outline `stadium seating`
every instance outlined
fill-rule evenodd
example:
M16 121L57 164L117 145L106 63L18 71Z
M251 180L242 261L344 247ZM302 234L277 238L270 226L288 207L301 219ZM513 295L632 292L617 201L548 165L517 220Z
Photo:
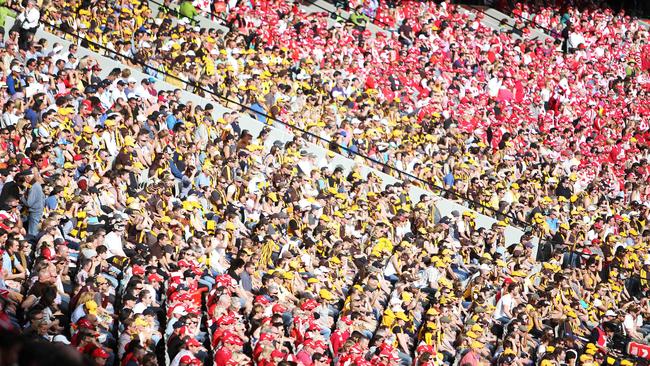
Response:
M595 364L602 353L603 324L645 312L647 285L647 194L637 184L649 174L644 168L647 107L642 76L648 76L638 38L624 38L633 46L621 57L606 67L627 67L623 85L610 88L640 102L620 112L621 101L607 94L612 106L587 104L576 111L581 94L570 81L571 62L592 58L579 43L551 46L528 35L492 34L469 12L427 4L396 9L417 27L429 23L433 32L472 30L491 43L480 52L484 62L507 64L489 80L477 73L486 90L456 83L471 76L462 57L436 60L444 84L431 87L446 101L425 98L430 83L409 82L421 59L395 53L402 61L354 66L321 53L326 26L337 23L327 13L302 11L296 6L282 1L232 9L227 21L237 30L223 35L200 27L227 30L206 17L179 20L157 4L149 9L137 2L116 12L81 9L77 26L59 27L55 8L42 9L44 28L33 36L43 48L31 47L28 32L8 36L9 65L3 97L3 167L2 210L3 270L2 288L3 330L23 333L32 340L71 343L95 364L277 364L420 365L506 363L552 365L579 357L581 365ZM406 49L410 32L402 26L395 37L377 27L371 32L340 23L336 32L342 51ZM560 77L518 83L525 70L548 67L546 51L556 55ZM603 140L580 131L586 124L569 117L576 112L613 136ZM535 59L507 65L527 41L535 45ZM643 341L647 327L627 324L625 330L632 339ZM124 27L97 38L90 28L108 27L113 21ZM458 38L455 44L461 53L478 46L470 39ZM587 146L578 150L593 161L577 158L567 141ZM530 120L520 104L537 106L537 120ZM594 186L592 173L621 187ZM609 124L626 116L629 129L623 132ZM282 18L283 11L302 22L289 27ZM432 33L419 42L421 48L436 44ZM584 46L599 48L586 28ZM603 73L591 59L583 68ZM19 205L25 210L26 224L20 224ZM15 43L26 45L20 53L11 49ZM136 40L121 47L119 38ZM565 160L554 167L549 159ZM629 29L635 24L619 19Z

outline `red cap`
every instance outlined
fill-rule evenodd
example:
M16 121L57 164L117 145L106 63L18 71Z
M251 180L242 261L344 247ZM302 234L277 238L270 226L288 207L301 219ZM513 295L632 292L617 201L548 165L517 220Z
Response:
M134 265L132 269L132 274L135 275L142 275L146 272L145 271L143 267L138 265Z
M21 160L21 164L31 166L29 167L33 166L33 162L28 158L24 158Z
M194 346L198 347L201 346L201 343L197 340L194 338L190 338L186 341L186 345L189 346Z
M267 341L273 341L275 337L274 336L273 334L269 333L262 333L259 338L258 342Z
M49 260L53 260L54 258L54 251L50 248L46 246L43 246L41 249L41 256L46 259Z
M285 354L279 350L276 349L272 351L270 356L273 358L282 358L284 359L286 355Z
M323 341L319 340L310 339L306 339L303 344L308 347L316 349L320 349L323 350L327 348Z
M286 307L285 307L280 304L275 304L274 306L273 304L272 311L274 313L283 313L287 311Z
M238 336L234 334L230 334L230 335L224 337L223 339L223 343L226 344L230 344L240 346L242 346L244 343Z
M216 323L219 325L230 325L235 323L236 321L235 317L229 314L226 314L217 319Z
M270 304L270 302L266 296L262 295L259 295L255 297L254 302L257 303L264 305L266 305Z
M355 360L355 365L358 366L372 366L372 364L371 362L364 359L360 357L359 358Z
M161 282L165 279L164 278L156 273L152 274L150 274L147 278L149 283L154 282Z
M301 310L310 311L314 309L318 306L318 304L315 300L311 299L308 299L301 304Z
M81 161L83 158L84 157L80 154L77 154L73 156L73 161Z
M79 319L76 324L77 328L91 329L92 330L96 328L94 326L88 319L84 318Z
M177 262L177 265L180 267L189 267L187 268L191 267L191 265L188 261L184 260L181 260Z
M194 361L194 357L193 357L190 355L185 355L181 357L180 362L181 363L186 364L190 364Z
M417 352L418 354L425 353L425 352L428 353L436 354L434 347L426 344L422 344L417 347Z
M107 352L102 348L97 348L92 352L91 356L94 358L107 358L110 356L108 352Z

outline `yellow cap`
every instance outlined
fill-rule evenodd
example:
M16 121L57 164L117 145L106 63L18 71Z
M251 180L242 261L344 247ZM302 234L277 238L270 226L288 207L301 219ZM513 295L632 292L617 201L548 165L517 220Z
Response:
M90 300L85 303L85 306L89 313L93 315L96 315L98 307L98 305L94 300Z
M132 147L135 146L135 139L131 136L129 135L124 138L124 142L123 145L126 146Z
M134 323L136 326L145 327L149 325L149 324L146 320L146 319L142 317L137 317Z
M470 343L470 347L473 349L482 349L484 347L483 343L479 342L475 340L474 340Z
M334 299L334 297L332 293L329 290L325 289L321 289L319 292L320 297L324 299L329 301Z
M413 295L411 293L407 292L403 292L401 295L402 300L406 302L410 302L413 297Z
M409 319L405 313L400 311L400 312L395 313L395 317L398 319L405 320L403 321L408 321Z

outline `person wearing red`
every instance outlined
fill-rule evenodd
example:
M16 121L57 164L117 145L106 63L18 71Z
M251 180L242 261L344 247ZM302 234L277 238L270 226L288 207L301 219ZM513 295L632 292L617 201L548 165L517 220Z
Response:
M108 360L110 356L111 355L102 348L103 347L97 347L91 354L91 356L93 360L97 366L102 366L106 365Z
M178 366L182 357L187 356L185 355L195 357L199 352L203 350L202 344L196 339L189 336L185 341L184 347L174 358L171 362L169 366Z

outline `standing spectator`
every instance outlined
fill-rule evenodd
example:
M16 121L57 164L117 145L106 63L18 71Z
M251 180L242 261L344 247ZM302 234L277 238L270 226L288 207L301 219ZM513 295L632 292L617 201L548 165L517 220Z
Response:
M192 1L186 0L179 5L179 13L181 18L188 18L193 24L194 20L194 17L199 14L198 10L194 6Z
M19 26L19 39L18 43L21 50L27 50L28 48L29 41L31 41L39 25L40 17L40 13L35 0L28 0L26 8L24 10L16 19Z
M36 236L39 231L40 222L43 216L45 204L45 196L42 188L40 175L33 170L36 168L30 168L22 173L25 179L24 186L27 193L23 200L23 204L28 210L28 220L27 235Z
M354 25L356 30L362 33L365 29L369 20L368 16L363 12L363 7L360 5L355 8L355 9L350 16L350 20Z
M10 17L15 18L16 15L14 11L13 11L8 7L6 5L6 1L4 1L6 0L0 1L1 6L0 7L0 28L4 29L7 17ZM4 37L4 31L3 33L2 31L3 35Z

